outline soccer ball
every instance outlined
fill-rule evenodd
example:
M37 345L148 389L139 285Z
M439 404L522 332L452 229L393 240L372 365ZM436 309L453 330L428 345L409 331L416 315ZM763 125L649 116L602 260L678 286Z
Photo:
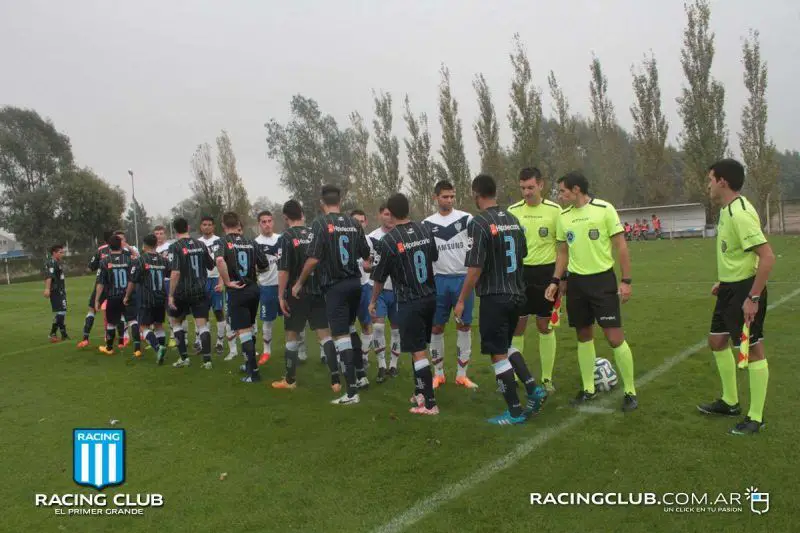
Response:
M618 375L608 360L604 358L597 358L595 361L595 368L594 372L595 390L603 392L610 392L618 383Z

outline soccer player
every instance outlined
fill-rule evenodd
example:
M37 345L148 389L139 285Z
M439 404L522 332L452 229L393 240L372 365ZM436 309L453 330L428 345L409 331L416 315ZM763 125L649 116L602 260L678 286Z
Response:
M431 358L435 368L433 387L437 388L446 382L444 370L445 347L444 336L444 328L449 319L451 310L455 305L460 295L466 274L465 262L468 240L467 227L472 218L470 214L454 208L456 193L454 186L449 181L439 181L434 188L434 197L439 210L425 219L423 224L433 236L438 252L438 256L433 265L436 290L436 308L430 341ZM455 383L468 389L476 389L479 387L466 376L472 349L471 326L475 295L471 293L465 302L465 309L456 333L457 371Z
M70 339L66 331L65 318L67 308L67 303L64 272L62 262L64 254L64 247L58 243L50 248L51 257L47 261L45 267L46 276L45 281L44 297L49 299L51 304L51 309L54 315L50 333L50 341L54 343L58 342L57 331L60 331L62 341Z
M99 347L99 351L107 355L113 355L113 344L117 330L125 311L124 300L128 285L128 281L132 260L131 253L125 253L122 247L122 238L118 235L114 235L109 239L108 248L108 253L100 262L96 285L96 292L95 309L99 309L101 305L101 298L106 297L106 345Z
M223 294L224 286L219 276L217 266L208 271L208 276L206 290L209 300L210 310L213 311L217 325L217 336L215 350L217 354L222 354L224 347L224 342L226 330L226 322L223 307ZM215 222L213 217L209 216L202 216L200 226L201 235L198 240L206 245L212 257L215 257L221 242L220 236L215 235ZM197 351L201 348L199 338L195 343L195 347Z
M557 255L554 276L546 291L546 299L554 301L562 278L568 268L567 312L570 326L576 329L578 344L578 359L582 382L582 387L572 405L582 405L596 398L594 379L595 351L593 336L593 324L597 322L613 350L615 360L621 372L624 389L622 411L634 411L638 406L634 380L634 365L632 352L625 339L622 323L620 300L623 304L631 298L631 263L623 228L615 208L607 202L589 196L589 181L580 172L570 172L558 179L560 200L568 207L560 214L557 229ZM612 248L616 249L621 271L621 282L617 284Z
M659 218L658 218L656 214L652 214L651 218L652 220L653 229L656 239L661 239L662 237L661 222Z
M260 233L255 240L269 260L269 264L264 269L258 273L258 285L260 289L260 317L262 324L263 352L257 364L262 365L266 363L270 356L273 325L280 311L278 293L278 277L277 264L280 254L280 235L273 232L274 223L272 213L266 210L258 213L257 217Z
M466 302L477 283L480 300L479 328L481 337L481 352L491 356L498 387L508 406L508 411L487 421L492 424L503 425L519 424L539 411L547 396L545 389L536 383L519 352L509 353L520 310L525 301L525 285L522 267L527 248L525 233L515 216L498 206L496 200L496 185L493 177L483 174L476 177L472 183L472 190L476 205L481 212L473 218L469 226L470 245L465 260L468 272L454 310L456 320L462 322ZM527 394L526 407L521 406L517 391L515 373L524 384Z
M362 354L364 361L365 370L368 369L369 352L373 344L373 332L372 319L368 308L372 293L372 286L370 283L370 273L364 269L364 261L359 258L358 261L361 274L361 298L357 316L358 320L361 325L361 334ZM357 221L366 233L367 228L367 215L362 209L355 209L349 215ZM385 358L383 361L383 372L379 366L377 382L382 383L385 379ZM321 358L324 363L324 352Z
M630 223L626 220L624 223L624 233L626 241L631 241L632 228Z
M320 204L324 214L316 219L312 225L313 239L307 250L308 257L301 273L292 289L292 296L298 299L304 285L315 268L319 267L317 272L326 297L326 313L336 349L344 365L347 390L345 394L331 403L341 405L352 405L360 402L358 390L369 385L364 371L361 342L354 326L360 300L361 284L357 258L367 261L371 254L361 224L341 212L341 191L337 186L327 185L322 187ZM332 372L337 362L328 357L328 365ZM360 354L356 358L354 352Z
M513 341L512 348L524 356L525 332L530 317L534 316L539 336L539 349L541 364L541 382L549 394L556 391L551 381L556 353L556 337L550 326L553 304L545 298L545 291L554 275L556 256L556 226L561 210L559 205L542 197L545 182L538 168L523 168L518 175L523 200L512 205L508 209L520 222L526 234L527 254L522 262L526 288L526 303L522 310Z
M717 297L708 340L715 357L722 384L722 397L711 404L697 405L703 413L733 416L742 414L738 398L735 358L729 346L731 340L737 349L740 344L744 325L749 325L749 363L750 405L748 415L730 430L733 435L757 434L765 425L763 416L769 373L763 342L763 328L767 311L767 282L775 261L774 253L762 232L759 217L754 207L740 192L745 178L744 166L732 159L723 159L710 166L708 190L711 200L721 207L717 230L717 262L718 282L713 285L712 293Z
M206 295L207 272L214 264L205 245L189 235L189 226L186 218L178 217L172 222L177 238L169 247L167 252L170 258L170 280L168 298L168 309L180 357L172 366L179 368L189 366L190 362L187 353L187 332L182 325L188 314L192 314L201 342L201 349L203 361L202 368L211 370L211 338L208 326L209 302Z
M412 414L438 415L439 411L434 394L433 377L426 350L430 339L436 307L436 288L433 265L439 256L434 238L426 227L409 219L410 206L407 197L401 193L395 193L387 201L387 208L392 219L392 229L377 243L375 252L380 258L371 275L375 284L369 307L371 315L377 316L377 306L384 282L392 275L397 304L397 323L400 328L401 350L412 354L415 382L415 389L411 399L414 406L409 409Z
M143 238L143 253L133 262L126 292L123 303L126 307L129 303L136 284L140 298L139 315L138 319L141 327L142 337L146 340L157 355L157 361L159 365L163 364L166 352L165 337L163 326L165 318L165 303L167 296L165 289L165 283L170 274L168 259L156 252L157 246L157 237L153 234L149 234ZM133 354L139 358L142 353L138 350Z
M272 388L283 389L295 389L296 385L300 333L305 331L307 322L316 333L324 356L322 361L336 361L337 357L335 345L328 327L325 300L317 273L312 273L298 298L288 294L288 290L295 282L304 266L307 256L307 249L313 238L310 229L304 225L305 221L302 206L295 200L289 200L283 206L282 211L287 229L280 240L281 249L277 265L279 281L279 302L284 320L286 372L284 379L272 383ZM338 372L338 365L332 367L331 383L334 391L339 392L341 387Z
M171 240L168 240L166 236L166 228L162 225L158 225L154 227L153 232L157 239L157 243L156 252L160 254L170 263L172 259L169 254L169 246L175 241ZM168 277L165 281L164 289L166 294L169 295L169 286L170 280ZM173 348L177 346L174 334L169 341L169 347ZM168 314L168 301L165 301L165 313ZM184 323L183 327L185 331L188 330L188 323ZM166 333L163 341L166 342ZM160 336L158 342L162 342ZM171 327L171 322L167 324Z
M257 281L257 270L263 270L269 266L269 261L262 247L255 241L241 235L237 230L240 225L239 216L233 212L226 212L223 216L222 223L225 234L222 244L216 254L215 260L220 276L228 291L228 312L231 328L237 332L246 360L243 370L247 373L241 382L252 383L261 381L256 355L252 326L256 319L259 305L259 289Z
M383 285L383 289L377 296L376 315L372 317L373 323L375 353L378 364L378 376L376 381L381 382L385 381L385 376L395 377L399 374L397 368L400 350L400 334L397 319L397 307L391 279L387 279ZM386 204L381 204L378 211L381 222L381 226L372 231L366 238L372 252L373 268L380 262L381 256L377 251L379 242L394 226L393 218ZM390 361L388 371L386 369L385 351L386 347L385 328L387 316L390 322ZM370 278L369 283L374 284L374 279Z
M88 306L88 311L85 320L83 331L83 339L78 343L77 348L83 348L89 346L89 339L97 310L95 307L96 301L96 283L94 283L89 299ZM99 268L100 262L109 254L108 243L113 234L111 231L105 231L103 235L103 244L100 245L97 250L90 259L86 269L99 275ZM101 294L101 303L105 301L105 296Z

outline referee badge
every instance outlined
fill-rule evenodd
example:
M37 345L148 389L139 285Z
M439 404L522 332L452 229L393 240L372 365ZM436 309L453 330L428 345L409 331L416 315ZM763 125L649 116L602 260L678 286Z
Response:
M598 229L590 229L588 233L590 240L598 240L600 236L600 233Z
M721 240L721 249L722 253L725 253L727 251L728 247L727 243L724 239L722 242Z
M549 233L549 229L546 227L540 227L538 231L539 236L543 238L547 237Z
M568 230L566 233L566 237L567 241L568 244L572 244L574 242L575 238L575 234L572 230Z

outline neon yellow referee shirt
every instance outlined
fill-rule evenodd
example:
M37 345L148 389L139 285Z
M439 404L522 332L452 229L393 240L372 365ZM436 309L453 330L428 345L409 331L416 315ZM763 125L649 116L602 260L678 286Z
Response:
M537 205L529 206L524 199L508 207L508 211L518 219L525 232L527 244L527 254L522 262L526 266L544 265L556 263L556 228L561 209L559 205L551 201L544 199Z
M587 275L595 274L607 271L614 266L611 238L624 231L615 208L609 203L598 199L593 199L582 207L570 207L564 210L559 217L556 238L558 242L566 242L569 248L568 270L570 274Z
M744 280L755 276L759 261L758 256L753 252L754 248L767 242L762 230L759 217L755 209L749 201L742 196L738 196L729 204L721 209L717 229L717 256L718 280L722 282L735 282Z

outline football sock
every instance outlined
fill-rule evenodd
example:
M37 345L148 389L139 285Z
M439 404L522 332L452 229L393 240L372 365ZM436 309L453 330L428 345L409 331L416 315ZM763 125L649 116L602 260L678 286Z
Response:
M368 333L362 332L360 336L361 343L362 349L362 356L366 367L368 365L370 348L372 344L372 340L373 336L372 332Z
M95 312L89 311L86 316L83 331L83 339L88 341L90 334L91 330L93 326L95 316Z
M364 366L364 362L361 339L354 327L351 327L350 337L352 348L354 355L354 365L356 378L359 379L366 377L366 372Z
M356 382L356 374L354 362L354 355L351 341L349 336L335 340L336 351L340 354L345 370L345 379L347 386L347 394L349 398L357 394L358 390Z
M390 366L392 368L397 368L400 354L401 346L400 336L399 329L395 328L390 328L390 339L391 343L390 347L391 351Z
M624 390L625 393L631 395L636 395L634 380L634 364L632 352L627 342L623 341L621 345L613 349L614 358L621 372Z
M298 341L298 345L297 352L298 350L298 356L306 355L306 349L307 351L305 339L306 334L305 329L299 333L297 343Z
M249 332L245 333L240 333L239 337L242 344L242 349L246 362L246 367L251 378L255 378L256 376L260 376L255 354L255 344L252 333Z
M211 335L208 324L205 324L199 328L199 334L201 346L201 350L203 361L207 362L211 361Z
M544 380L551 381L556 353L556 338L555 333L551 330L548 334L539 333L539 346L541 365L542 369L541 374L541 379Z
M471 330L465 331L457 330L456 344L457 350L457 360L458 364L457 373L457 377L461 377L466 376L467 371L471 356L472 336Z
M767 391L769 376L769 372L767 360L763 359L749 363L748 370L750 386L750 407L748 415L754 421L759 422L763 422L763 412Z
M285 378L286 382L290 384L295 383L296 379L296 370L298 362L298 341L286 341L285 346L286 374Z
M375 353L379 368L386 368L386 346L385 327L385 323L374 323L373 328L373 340Z
M162 328L155 331L155 334L159 347L166 346L166 333L162 325Z
M586 342L578 342L577 348L579 365L583 387L584 390L592 394L595 394L594 373L596 355L594 341L592 340Z
M512 345L519 353L524 354L525 344L525 336L524 332L520 335L512 337Z
M122 343L124 342L124 339L126 327L125 323L123 321L119 321L116 326L117 334L119 338L119 342Z
M738 395L736 371L736 363L733 352L729 346L722 350L713 352L722 383L722 400L727 404L732 406L738 404Z
M161 346L156 332L148 329L145 333L145 339L149 344L154 351L158 352Z
M271 345L273 325L273 321L264 321L262 327L262 337L264 345L263 353L271 353Z
M440 375L444 374L444 352L445 348L444 341L444 334L432 334L430 340L430 345L431 361L434 366L436 374Z
M215 311L215 315L217 322L216 326L217 330L217 344L222 344L225 338L226 334L226 323L224 317L224 313L221 311Z
M141 346L140 327L137 320L136 321L131 322L131 335L133 340L134 346L135 351L141 351Z
M58 328L58 324L57 320L58 314L54 314L53 319L51 326L50 334L48 334L52 337L56 335Z
M535 380L531 374L521 354L515 350L513 353L509 354L508 359L512 367L515 374L517 375L524 385L527 395L533 395L536 385Z
M413 362L415 378L423 387L416 386L421 389L421 391L425 399L425 407L429 409L433 408L436 404L435 396L433 386L433 375L431 370L430 363L427 358Z
M106 328L106 346L107 350L113 350L113 341L114 343L116 329L115 326L109 324Z
M187 356L186 332L180 324L173 329L173 335L176 341L179 354L182 360L186 360Z
M522 409L517 392L517 386L512 365L508 359L504 359L493 364L499 391L501 392L507 404L509 412L511 416L518 417L522 415Z
M323 352L325 354L326 362L330 371L331 379L332 384L340 383L340 377L338 361L336 347L334 342L329 336L321 341Z

